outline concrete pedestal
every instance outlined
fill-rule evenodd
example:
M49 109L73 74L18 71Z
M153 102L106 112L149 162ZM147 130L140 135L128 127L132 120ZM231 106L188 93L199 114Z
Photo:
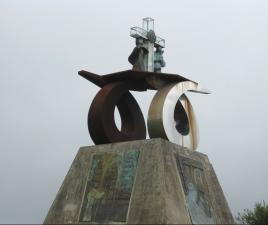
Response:
M118 143L79 148L80 149L45 219L44 224L55 223L110 224L216 224L234 224L233 218L215 173L206 155L186 149L162 139L144 140Z

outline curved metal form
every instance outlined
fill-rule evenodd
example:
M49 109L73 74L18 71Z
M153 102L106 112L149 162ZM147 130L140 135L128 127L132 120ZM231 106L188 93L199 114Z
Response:
M142 113L138 104L135 99L132 95L128 90L127 85L122 82L114 82L106 85L98 92L93 101L90 107L88 115L88 127L90 135L95 144L101 144L125 141L144 139L146 138L146 127L144 119ZM115 123L114 116L114 111L116 106L117 106L121 119L121 132L117 127Z
M202 93L207 93L199 87L197 83L190 81L186 81L182 82L168 85L159 90L155 95L151 103L149 110L147 122L148 130L150 138L154 138L161 137L166 139L172 142L194 150L197 148L198 142L198 128L193 109L190 102L184 93L190 91Z

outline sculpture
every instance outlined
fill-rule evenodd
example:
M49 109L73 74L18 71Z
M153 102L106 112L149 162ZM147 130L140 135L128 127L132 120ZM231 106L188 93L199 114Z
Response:
M161 72L161 67L165 67L165 63L163 59L163 52L162 50L165 46L165 40L155 35L154 28L154 20L148 17L143 19L143 24L142 28L138 27L132 27L131 29L130 36L136 38L136 46L127 60L133 65L133 70L140 71L157 72ZM156 51L153 49L156 48Z
M193 109L189 100L185 94L188 91L206 94L210 92L203 89L195 82L176 74L161 73L161 68L165 66L165 62L163 58L163 49L165 46L165 40L155 35L153 24L153 19L146 17L143 21L143 28L135 27L131 28L131 36L136 39L136 46L130 55L128 59L133 66L132 70L123 71L102 76L85 71L79 71L79 75L92 82L101 88L95 97L90 107L88 115L88 127L91 137L95 144L101 144L146 139L146 124L141 109L130 91L140 91L155 90L157 91L150 105L147 121L147 127L150 138L163 138L193 150L197 149L198 141L198 130ZM114 114L115 106L118 110L121 118L121 129L118 129L115 123Z
M144 44L143 38L140 37L136 39L136 46L133 50L128 59L128 60L133 66L133 70L140 71L145 71L146 69L146 56L148 55L148 51Z
M164 67L165 67L166 64L163 58L163 55L164 51L163 51L161 46L158 46L157 45L156 50L154 54L154 72L161 72L161 68Z

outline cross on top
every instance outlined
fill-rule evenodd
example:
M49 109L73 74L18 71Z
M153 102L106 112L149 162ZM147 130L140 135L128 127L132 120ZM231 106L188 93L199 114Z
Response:
M145 62L145 71L148 71L153 72L154 70L154 47L159 48L157 47L164 48L165 46L165 40L155 35L154 28L154 20L148 17L143 19L142 24L142 28L136 26L131 28L130 31L130 36L136 39L141 38L145 41L143 45L146 50L147 48L148 53L144 60Z
M148 18L144 18L142 22L142 28L136 26L131 28L130 31L130 36L134 38L138 38L141 37L148 40L148 38L147 36L149 31L154 31L154 19L147 17ZM163 49L165 46L165 40L163 38L156 36L156 40L155 40L154 44L162 47Z

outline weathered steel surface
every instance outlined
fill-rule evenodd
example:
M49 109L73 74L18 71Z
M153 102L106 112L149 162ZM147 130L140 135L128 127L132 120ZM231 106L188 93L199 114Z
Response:
M193 109L190 102L186 96L184 92L190 91L194 91L200 93L205 93L202 88L200 88L198 84L191 81L185 81L183 82L170 84L159 90L155 95L151 103L149 110L147 122L148 130L150 138L156 138L161 137L188 148L194 150L197 148L198 142L198 128Z
M88 126L89 132L95 144L113 143L123 141L137 140L146 138L146 128L143 116L138 104L135 99L128 90L145 91L148 89L159 90L155 96L151 104L148 117L148 130L151 138L155 138L160 137L190 148L191 149L196 149L198 141L198 132L193 110L189 100L184 93L187 91L192 91L200 93L210 93L203 89L195 82L189 80L181 76L173 74L163 74L148 72L135 71L129 70L107 75L101 76L85 71L80 71L78 74L102 88L94 99L91 105L88 116ZM120 131L115 124L114 117L114 110L117 105L122 122L122 128Z
M128 85L129 90L141 91L145 91L148 89L157 90L168 84L172 83L176 83L184 81L191 81L191 80L177 74L158 73L154 72L136 71L130 70L122 71L105 75L99 75L83 70L78 72L79 75L100 87L102 87L109 83L121 81Z
M131 192L131 196L128 204L124 201L124 207L121 207L122 216L118 217L110 214L109 210L102 210L102 218L110 218L109 221L105 220L105 224L121 224L117 218L125 219L125 224L193 224L197 223L207 224L213 218L214 224L234 224L233 218L215 173L206 155L195 151L190 151L177 145L161 139L146 140L126 142L86 147L80 149L49 211L45 220L45 224L58 223L72 223L89 224L92 222L81 222L81 216L89 217L92 214L82 213L82 209L87 195L88 186L105 187L105 180L111 181L110 176L112 168L116 168L117 174L117 181L121 170L128 170L122 173L128 175L118 180L124 181L119 184L114 186L112 181L111 189L107 192L114 194L113 190L118 190L118 188L124 186L123 190L129 190L123 195L127 200ZM93 179L89 179L91 170L95 166L94 161L105 162L100 170L93 170L93 171L103 171ZM124 153L129 151L133 153L133 150L139 151L139 157L138 162L135 153L129 158L124 160ZM102 155L108 154L105 159L97 160L99 154ZM114 203L116 206L122 200L115 198ZM121 160L128 162L126 165L120 163ZM133 179L133 173L135 176L132 189L131 187ZM191 189L190 183L194 184L194 189ZM130 161L138 164L129 164ZM136 165L136 172L130 172L134 170ZM198 214L194 214L196 209Z
M124 83L120 82L115 82L106 85L101 89L95 97L90 107L88 115L88 127L91 137L95 144L100 144L125 141L145 139L146 137L146 127L144 119L141 111L138 104L135 99L131 94L126 87ZM116 105L121 117L121 131L117 128L114 117L114 112Z

